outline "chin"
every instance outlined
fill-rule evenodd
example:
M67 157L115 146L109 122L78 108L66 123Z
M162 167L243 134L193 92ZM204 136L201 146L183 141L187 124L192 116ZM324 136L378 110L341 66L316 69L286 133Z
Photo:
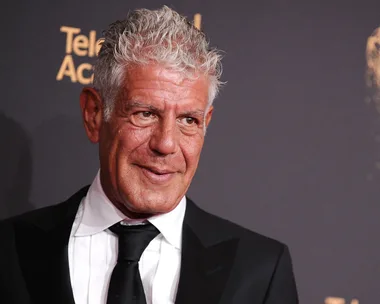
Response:
M132 212L148 214L160 214L169 212L175 208L178 204L182 196L178 197L179 196L171 196L164 193L157 193L156 191L149 193L149 190L139 194L136 193L138 197L132 197L128 200L128 204L129 208Z

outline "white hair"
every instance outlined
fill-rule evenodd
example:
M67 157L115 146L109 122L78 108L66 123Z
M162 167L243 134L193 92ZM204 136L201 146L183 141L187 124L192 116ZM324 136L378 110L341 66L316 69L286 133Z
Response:
M104 40L94 67L94 85L100 94L105 104L104 113L106 121L110 118L114 105L114 101L125 79L127 67L145 65L153 63L162 64L166 67L183 74L187 79L200 74L208 75L209 83L209 93L208 108L212 104L221 86L220 76L222 72L221 57L220 53L217 49L211 48L204 34L182 16L167 6L164 6L160 9L156 10L140 9L130 12L125 20L112 23L104 33Z

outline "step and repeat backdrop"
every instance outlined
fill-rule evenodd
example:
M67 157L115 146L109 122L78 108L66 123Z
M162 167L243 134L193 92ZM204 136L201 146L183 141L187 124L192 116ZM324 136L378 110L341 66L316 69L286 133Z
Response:
M380 29L380 2L369 0L351 1L251 0L175 0L168 2L149 0L35 1L20 0L1 4L0 109L0 219L62 201L82 186L90 183L98 170L97 148L88 142L82 126L79 107L79 94L83 86L91 83L93 63L100 46L103 29L115 20L124 18L130 8L157 8L165 4L184 14L208 35L213 45L224 50L224 81L228 81L215 103L214 117L208 132L199 168L188 195L205 209L255 231L286 242L291 249L301 304L380 304L380 124Z

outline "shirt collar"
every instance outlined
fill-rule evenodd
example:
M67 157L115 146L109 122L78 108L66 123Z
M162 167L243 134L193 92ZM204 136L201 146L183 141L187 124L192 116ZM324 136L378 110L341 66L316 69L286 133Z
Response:
M99 171L90 187L86 196L81 203L82 215L78 227L74 233L76 237L93 235L103 231L118 222L124 221L130 224L135 224L136 221L126 218L126 216L113 205L104 192L100 182L100 171ZM186 206L186 198L185 195L174 209L167 213L153 216L148 219L161 233L167 242L178 249L181 249L182 237L182 227Z
M161 232L166 241L176 248L181 250L182 238L182 228L186 207L186 197L184 196L179 203L174 209L167 213L162 214L153 216L147 220L150 222Z

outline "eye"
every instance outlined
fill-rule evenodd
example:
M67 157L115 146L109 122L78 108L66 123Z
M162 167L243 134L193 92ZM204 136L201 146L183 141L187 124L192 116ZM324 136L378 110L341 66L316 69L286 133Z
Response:
M184 117L180 119L180 122L184 127L189 128L196 128L199 124L199 120L193 117Z
M154 113L147 111L142 112L138 113L145 118L148 118L152 116L153 114Z
M150 120L156 118L156 116L153 112L149 111L138 111L140 112L136 112L134 115L138 117L138 119L146 120Z
M195 123L196 121L194 118L190 117L186 117L184 118L186 123L186 124L190 125Z
M148 126L154 123L155 123L157 116L156 114L150 111L140 111L133 113L133 115L131 117L131 121L134 125L142 127Z

